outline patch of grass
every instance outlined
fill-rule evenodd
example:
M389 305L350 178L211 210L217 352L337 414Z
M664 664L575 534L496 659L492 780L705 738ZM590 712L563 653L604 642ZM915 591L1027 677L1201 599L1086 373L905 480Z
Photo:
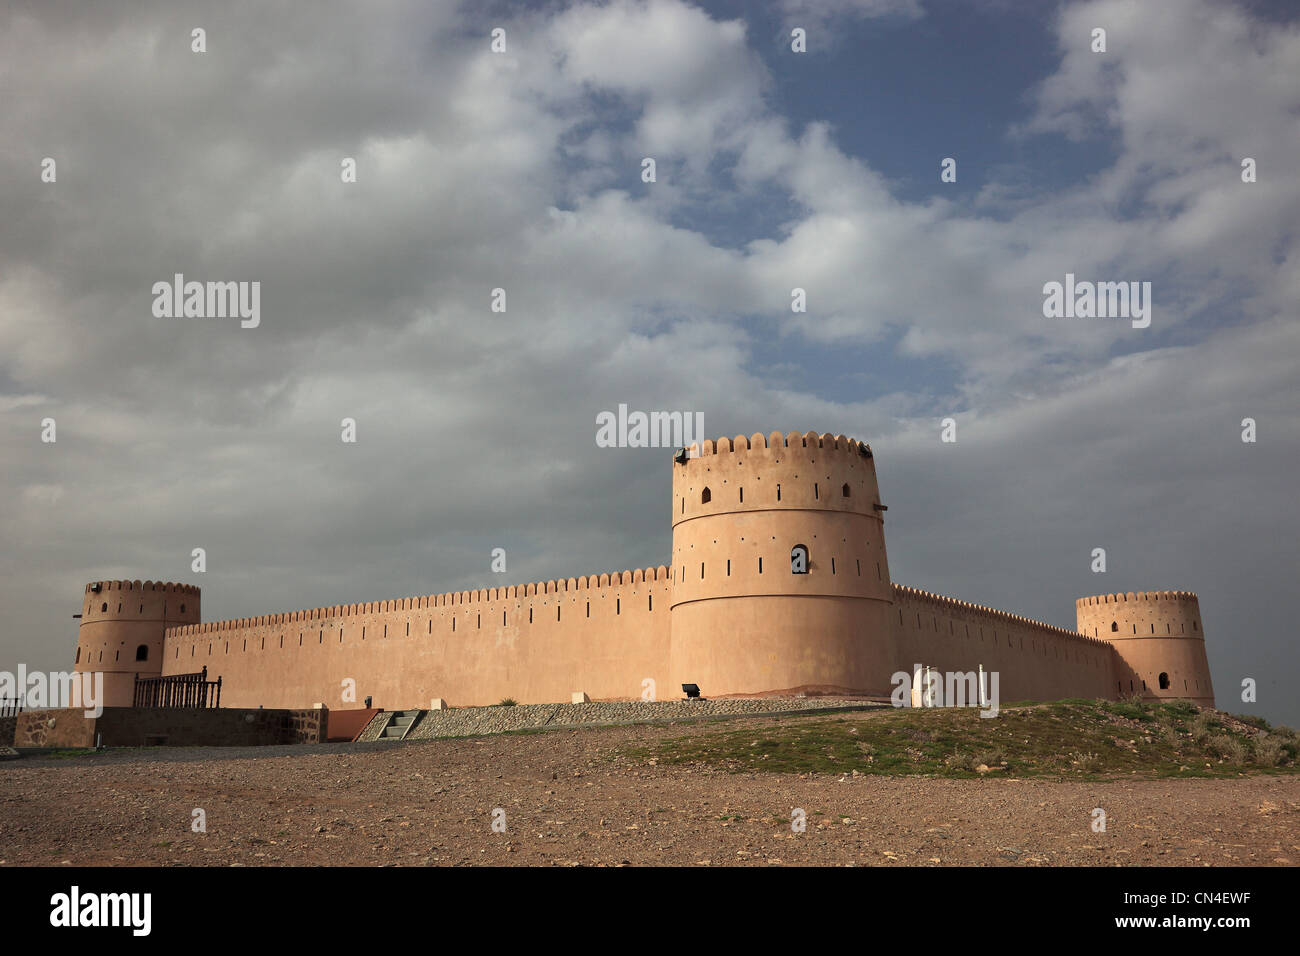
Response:
M1147 721L1154 719L1151 707L1138 697L1127 697L1117 701L1106 701L1101 706L1109 713L1132 720Z
M515 699L507 697L494 706L503 707L513 707L519 705Z
M695 765L739 773L762 772L808 774L921 775L955 778L1044 776L1068 779L1099 779L1116 775L1152 777L1235 776L1244 771L1295 772L1300 738L1280 733L1258 735L1188 704L1074 699L1002 708L996 718L981 718L977 708L902 709L818 717L783 717L761 728L697 731L647 747L625 750L626 755L666 765Z
M1159 717L1178 721L1195 717L1199 712L1199 708L1189 701L1178 700L1159 704L1157 710Z

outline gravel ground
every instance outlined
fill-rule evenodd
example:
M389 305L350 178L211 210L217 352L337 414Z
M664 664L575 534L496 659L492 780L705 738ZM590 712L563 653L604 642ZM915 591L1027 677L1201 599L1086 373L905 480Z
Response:
M874 865L1291 865L1300 860L1300 776L1106 782L728 774L689 766L663 767L625 753L664 739L715 732L716 725L661 724L554 730L546 733L384 743L275 747L126 750L71 758L31 757L0 763L0 864L383 865L737 865L869 864ZM736 718L726 729L770 727L771 718ZM1094 806L1107 810L1108 830L1094 834L1090 825ZM790 822L795 807L806 811L807 831L794 834ZM192 809L206 811L207 832L191 832ZM875 720L872 712L852 712L836 719ZM504 811L504 833L491 829L496 810Z

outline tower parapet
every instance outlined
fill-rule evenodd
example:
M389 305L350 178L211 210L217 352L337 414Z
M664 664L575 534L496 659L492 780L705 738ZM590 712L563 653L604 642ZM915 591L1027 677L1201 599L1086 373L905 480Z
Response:
M168 627L198 623L201 618L201 589L196 586L174 583L112 580L89 583L85 587L75 663L76 672L104 672L104 706L131 706L135 677L157 677L162 671L164 632Z
M1076 600L1076 613L1079 632L1110 642L1116 655L1116 694L1121 695L1137 694L1151 699L1189 699L1208 707L1215 704L1197 595L1183 590L1103 594Z

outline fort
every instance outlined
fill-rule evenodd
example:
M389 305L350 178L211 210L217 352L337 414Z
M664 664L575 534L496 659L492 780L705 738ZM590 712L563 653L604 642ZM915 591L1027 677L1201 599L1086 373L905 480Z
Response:
M704 440L672 457L672 564L644 569L204 623L198 587L172 583L103 580L85 587L75 669L104 672L105 705L130 706L136 679L200 673L222 680L223 708L361 707L341 696L346 684L386 709L425 708L438 698L454 706L568 701L577 692L602 701L678 695L680 685L693 682L709 697L822 695L889 698L892 675L919 662L942 671L997 671L1004 700L1048 700L1068 697L1182 699L1213 707L1214 699L1197 597L1182 591L1111 593L1077 600L1075 631L891 582L883 532L884 516L871 448L855 439L809 432Z

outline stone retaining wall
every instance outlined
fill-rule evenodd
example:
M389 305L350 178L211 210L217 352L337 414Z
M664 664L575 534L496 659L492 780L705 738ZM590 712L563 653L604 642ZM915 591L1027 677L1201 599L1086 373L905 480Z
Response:
M328 709L268 710L108 707L97 717L86 717L82 709L55 709L26 712L17 716L13 746L85 748L96 746L97 740L108 747L161 745L178 746L248 746L324 742L327 734Z
M809 711L866 705L873 702L859 698L737 698L691 702L686 700L601 702L475 707L426 712L407 736L407 740L487 734L549 726L577 724L623 724L659 720L783 712Z

